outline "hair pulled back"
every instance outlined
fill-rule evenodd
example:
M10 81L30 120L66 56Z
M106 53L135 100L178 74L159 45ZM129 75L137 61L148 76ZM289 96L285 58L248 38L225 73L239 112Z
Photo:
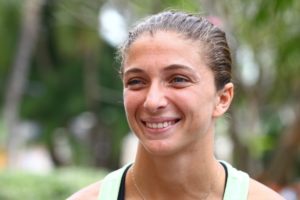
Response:
M149 17L136 24L130 32L127 39L119 49L119 55L121 59L121 72L122 74L124 61L126 58L127 53L132 43L145 33L149 33L153 35L158 31L173 31L183 36L187 39L198 42L199 46L204 54L204 58L207 66L210 67L214 74L216 87L218 90L223 88L225 84L231 82L231 66L232 64L230 52L226 38L225 32L216 26L209 22L206 18L182 12L174 11L165 11Z

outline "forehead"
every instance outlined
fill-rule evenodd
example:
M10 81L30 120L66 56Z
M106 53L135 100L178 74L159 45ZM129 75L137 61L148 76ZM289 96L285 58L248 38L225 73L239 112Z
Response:
M124 68L132 65L132 64L136 65L157 64L164 65L168 65L173 64L169 62L180 62L178 63L193 65L203 61L202 51L203 51L202 45L198 42L185 38L184 36L172 31L158 31L153 34L148 33L144 33L137 38L131 45L128 50L124 62ZM188 62L186 63L181 63L182 62Z

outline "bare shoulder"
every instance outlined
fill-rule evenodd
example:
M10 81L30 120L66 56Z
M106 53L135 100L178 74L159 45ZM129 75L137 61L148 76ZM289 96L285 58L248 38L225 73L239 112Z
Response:
M284 200L284 198L274 191L261 183L253 179L250 179L249 192L248 199L251 200L260 200L258 199L266 200L270 199L271 200Z
M101 185L101 181L99 181L97 182L92 184L82 189L75 193L71 196L66 199L68 200L97 200L100 190Z

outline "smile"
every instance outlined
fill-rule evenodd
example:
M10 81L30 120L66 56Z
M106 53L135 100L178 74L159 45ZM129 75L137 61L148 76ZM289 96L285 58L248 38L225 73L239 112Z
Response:
M166 128L173 125L179 121L179 119L170 121L158 122L154 122L156 123L151 122L147 122L143 121L144 125L148 128L155 129L159 129Z

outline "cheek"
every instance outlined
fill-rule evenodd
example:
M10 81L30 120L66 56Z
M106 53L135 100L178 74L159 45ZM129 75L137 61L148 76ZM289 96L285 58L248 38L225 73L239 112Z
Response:
M135 92L124 90L123 94L123 98L124 106L126 113L127 116L131 116L134 115L134 114L138 108L138 107L141 103L141 95L140 95L136 92Z
M123 102L125 111L127 116L128 116L132 106L131 102L132 102L130 99L130 95L127 94L129 93L125 91L127 90L124 90L123 95Z
M205 102L204 98L206 98L203 92L200 91L195 89L191 89L193 90L182 90L173 94L172 96L172 100L179 106L182 108L189 109L190 109L193 111L194 111Z
M197 119L201 118L205 118L209 117L206 115L211 115L212 112L214 107L215 102L214 95L206 90L205 89L201 90L200 88L196 88L196 89L186 92L182 92L177 94L173 96L173 99L176 103L180 110L181 110L187 114L192 116L192 118L196 118Z

